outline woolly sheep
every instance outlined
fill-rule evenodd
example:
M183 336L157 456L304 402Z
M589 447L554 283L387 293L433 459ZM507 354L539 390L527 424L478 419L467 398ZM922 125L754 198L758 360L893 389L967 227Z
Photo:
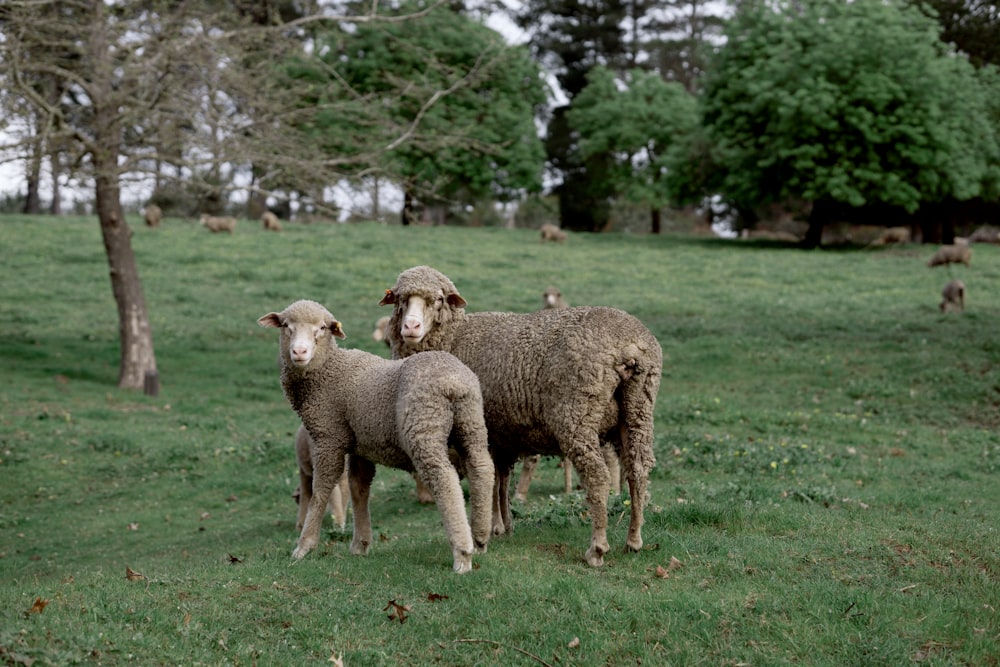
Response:
M295 435L295 444L300 482L293 495L298 507L296 530L301 532L306 517L307 509L312 497L313 481L313 458L315 446L313 441L304 425L300 425ZM346 469L334 487L328 502L328 508L334 521L342 531L346 523L346 510L350 499L348 486L347 473Z
M653 413L662 373L662 349L653 334L633 316L611 307L585 307L541 310L524 314L488 312L465 314L466 301L447 277L427 265L404 270L379 303L395 306L387 333L395 358L419 358L426 349L451 351L477 374L483 391L485 415L496 472L493 517L494 535L513 531L508 490L511 469L520 456L534 454L565 455L575 467L585 488L592 521L592 536L585 560L592 566L600 566L609 547L607 539L609 472L600 450L602 438L615 443L630 486L631 514L625 551L638 551L642 546L641 532L650 469L656 464L653 449Z
M262 225L264 230L277 231L282 231L282 225L277 215L269 210L265 210L262 215L261 218Z
M385 335L386 328L390 319L389 316L383 316L376 321L374 330L372 334L372 339L377 342L384 342L388 347L389 342Z
M157 204L149 204L145 207L144 216L144 220L146 225L154 228L159 226L162 220L162 210Z
M225 232L232 233L237 223L236 218L230 217L219 217L202 214L200 218L200 225L207 227L213 233Z
M551 223L545 223L540 228L540 242L550 241L557 242L562 242L566 240L567 236L566 232L557 226Z
M477 377L453 356L442 351L393 362L363 351L340 349L333 338L345 338L341 325L320 303L301 299L280 312L270 312L257 320L261 326L280 329L281 384L285 395L313 439L313 493L293 557L300 560L317 545L320 526L330 494L346 465L349 472L354 528L350 553L366 554L373 540L368 501L376 464L418 472L434 494L453 553L453 569L460 573L471 571L473 551L485 551L490 535L491 493L495 478L488 450L482 398ZM459 452L469 483L472 520L470 528L457 471L448 458L449 441Z
M942 300L939 306L940 310L945 313L954 312L964 312L964 307L965 285L961 280L953 279L946 284L942 290Z
M566 308L568 305L561 292L557 287L548 287L542 294L543 304L543 308Z
M962 245L944 245L938 249L927 263L928 267L932 267L954 263L962 263L968 266L970 265L972 252L970 247Z

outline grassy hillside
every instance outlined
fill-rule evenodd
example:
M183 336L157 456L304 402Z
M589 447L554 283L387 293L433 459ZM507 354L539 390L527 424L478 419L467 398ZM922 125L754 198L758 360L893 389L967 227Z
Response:
M571 235L565 244L540 244L534 231L361 225L289 225L278 235L245 220L233 235L212 235L192 223L169 219L157 230L135 223L133 239L151 317L162 387L158 398L117 389L118 325L98 223L94 219L0 217L0 286L0 665L320 665L340 656L344 665L694 665L1000 665L1000 340L1000 248L976 245L971 268L927 268L930 247L807 252L780 245L671 236ZM276 364L277 336L255 324L258 316L304 297L322 302L345 324L346 345L389 356L370 336L383 292L404 268L427 263L450 275L473 310L536 310L545 286L557 284L572 305L598 304L622 307L645 322L662 343L666 364L656 412L656 455L642 553L623 554L628 507L613 498L607 567L595 571L582 562L590 531L581 492L565 495L556 459L543 460L527 504L515 503L516 533L492 542L470 575L453 575L448 545L435 508L417 504L408 475L380 468L373 487L372 516L378 541L367 558L347 554L348 535L326 523L323 547L294 564L295 417L281 395ZM944 316L936 309L942 285L956 275L969 286L965 314ZM401 624L390 601L409 608Z

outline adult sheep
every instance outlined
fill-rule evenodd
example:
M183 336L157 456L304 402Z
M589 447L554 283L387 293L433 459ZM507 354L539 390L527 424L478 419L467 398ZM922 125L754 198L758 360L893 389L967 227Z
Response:
M942 300L939 306L940 310L944 313L955 312L964 312L965 285L963 281L957 279L953 279L946 284L942 290Z
M315 301L299 300L280 312L271 312L257 319L261 326L280 329L281 383L286 397L314 441L312 495L293 558L300 559L317 545L320 527L331 492L347 465L354 523L350 553L365 554L373 542L368 499L376 464L417 472L433 492L453 552L453 570L460 573L472 570L472 552L485 551L490 535L491 491L494 479L482 409L482 398L477 377L452 355L442 352L393 362L363 351L339 349L334 339L346 337L340 324L327 309ZM471 531L458 474L449 457L449 444L459 453L469 482L472 519Z
M144 220L146 225L153 228L159 227L162 221L163 213L162 215L162 210L157 204L149 204L145 207L144 214Z
M227 232L232 234L238 221L233 217L223 217L211 216L207 214L202 214L199 221L200 225L204 226L210 231L214 233Z
M301 532L313 493L313 462L315 446L313 441L304 425L300 425L294 437L300 482L293 495L298 507L296 530ZM328 508L334 521L342 531L345 527L347 506L350 499L346 469L337 482L328 501Z
M972 250L968 245L943 245L933 254L927 264L930 267L945 265L952 263L961 263L970 266Z
M262 226L264 230L275 231L282 231L282 225L277 215L269 210L265 210L261 217Z
M540 228L540 242L550 241L557 242L562 242L566 240L567 236L566 232L554 224L550 223L545 223Z
M513 530L508 493L510 473L519 456L535 454L565 455L577 470L585 489L592 520L592 536L585 560L592 566L600 566L609 548L607 536L609 472L600 449L602 438L614 442L627 476L631 499L631 514L625 551L638 551L642 546L641 530L647 497L648 475L655 463L653 448L653 414L662 372L662 350L657 340L641 322L621 310L605 307L547 309L525 314L489 312L465 314L466 301L446 276L427 265L404 270L379 303L395 306L387 332L394 358L409 358L427 350L444 350L453 353L477 374L482 388L485 415L496 472L493 518L494 535Z

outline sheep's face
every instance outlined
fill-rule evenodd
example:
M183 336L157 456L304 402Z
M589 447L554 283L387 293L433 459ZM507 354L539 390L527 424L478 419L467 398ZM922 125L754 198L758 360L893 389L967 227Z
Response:
M543 299L546 307L551 308L557 307L562 296L560 291L555 288L548 288L543 294Z
M466 304L465 300L456 292L446 294L442 289L431 295L411 294L407 296L401 296L389 289L379 305L395 304L397 311L401 312L399 333L404 343L410 345L417 345L422 342L433 326L439 319L438 315L443 308L463 308Z
M334 337L342 339L346 337L341 326L326 309L313 302L305 302L299 301L280 313L273 312L259 318L258 322L261 326L281 329L281 351L283 358L297 368L305 368L312 362L319 347L324 344L336 347Z

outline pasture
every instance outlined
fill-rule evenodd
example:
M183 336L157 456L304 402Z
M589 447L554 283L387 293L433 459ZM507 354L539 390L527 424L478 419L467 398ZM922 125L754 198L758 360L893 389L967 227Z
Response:
M540 244L536 231L499 229L287 224L279 235L242 220L233 235L213 235L194 223L167 218L158 230L131 221L162 381L158 398L117 389L118 325L98 223L93 218L0 217L0 592L0 665L726 665L998 665L1000 654L1000 247L975 245L971 267L927 268L933 247L803 251L779 244L671 236L571 234L566 244ZM322 546L294 563L296 470L292 439L298 424L278 385L276 332L257 327L256 318L302 297L321 301L342 322L348 337L341 345L389 356L371 337L379 298L401 269L431 264L453 279L472 310L536 310L547 286L557 284L571 305L614 305L644 321L664 347L664 375L656 409L656 456L641 553L622 554L628 515L624 498L612 499L607 566L593 570L582 561L591 531L580 491L565 496L557 459L543 459L527 503L515 503L515 533L492 541L469 575L452 574L450 551L435 507L417 504L411 479L403 472L379 468L370 505L376 542L367 558L348 555L349 534L325 522ZM969 286L964 315L938 313L940 289L953 276Z

